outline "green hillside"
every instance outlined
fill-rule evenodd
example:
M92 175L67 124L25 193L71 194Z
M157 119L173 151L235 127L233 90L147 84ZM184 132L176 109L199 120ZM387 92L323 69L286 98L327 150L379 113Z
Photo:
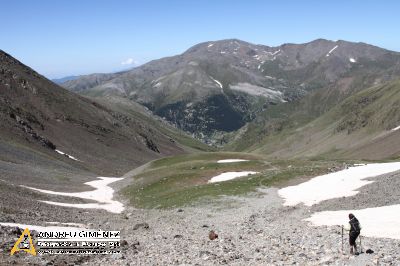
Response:
M212 153L199 153L169 157L154 161L150 165L145 171L133 177L131 184L122 190L123 195L129 198L131 204L138 208L173 208L194 205L203 202L215 202L220 196L233 196L256 192L258 188L283 185L289 182L300 182L317 175L328 172L333 167L341 167L341 162L322 160L268 160L263 156L245 153L225 153L216 152ZM207 183L211 178L222 173L231 171L255 171L257 174L217 183ZM218 160L234 158L239 159L247 159L248 161L233 163L217 163Z
M400 139L399 132L390 130L400 125L400 80L365 89L349 97L326 113L314 119L308 109L312 101L316 104L318 98L312 99L315 95L309 96L301 102L284 109L284 105L279 106L270 111L264 123L252 123L248 125L244 134L231 144L230 148L237 150L243 150L252 151L270 156L285 157L315 156L332 157L346 157L369 159L383 159L395 157L400 154L400 148L396 141Z

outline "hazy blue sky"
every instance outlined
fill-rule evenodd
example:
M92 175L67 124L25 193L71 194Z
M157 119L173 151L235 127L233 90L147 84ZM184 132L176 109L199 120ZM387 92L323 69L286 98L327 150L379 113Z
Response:
M259 1L211 0L207 1L195 0L136 1L100 0L0 0L0 19L1 23L0 48L50 78L61 77L69 75L116 71L162 57L181 53L196 43L212 40L236 38L251 42L273 46L288 42L298 43L307 42L317 38L336 39L365 42L400 52L400 1L354 1L350 0L336 1L294 1Z

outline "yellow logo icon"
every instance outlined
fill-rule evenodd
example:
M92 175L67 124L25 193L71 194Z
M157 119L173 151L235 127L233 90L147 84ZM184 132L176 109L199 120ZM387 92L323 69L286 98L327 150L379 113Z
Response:
M11 251L11 256L16 252L21 251L21 250L31 254L32 255L36 256L36 251L34 247L30 233L30 232L27 227L21 235L14 245Z

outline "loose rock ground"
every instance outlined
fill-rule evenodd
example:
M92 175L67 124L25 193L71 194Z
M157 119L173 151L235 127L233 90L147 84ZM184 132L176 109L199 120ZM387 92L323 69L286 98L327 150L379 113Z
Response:
M330 200L311 207L300 205L293 207L282 207L282 199L277 195L278 188L268 188L244 197L223 197L219 199L205 200L193 207L167 210L143 210L129 207L121 214L112 214L104 212L85 211L76 222L83 223L92 228L121 230L122 240L122 253L117 255L69 256L42 256L32 257L22 253L12 257L7 254L20 233L17 229L1 227L0 234L1 244L1 252L0 263L5 264L20 264L33 263L41 265L68 265L73 264L96 265L248 265L400 265L400 240L367 238L361 238L364 251L369 248L376 252L370 255L364 253L357 256L348 255L348 238L345 234L344 250L346 254L342 254L341 235L340 227L313 227L303 220L320 209L339 210L347 206L351 208L364 208L382 204L387 205L397 203L398 197L388 197L377 203L378 192L384 188L385 194L396 195L400 174L387 174L377 182L360 189L360 194L350 198ZM60 212L60 222L74 222L66 215ZM218 234L218 239L209 240L209 233L212 229ZM34 219L27 222L35 223ZM343 217L345 223L348 217ZM375 192L370 198L371 192Z

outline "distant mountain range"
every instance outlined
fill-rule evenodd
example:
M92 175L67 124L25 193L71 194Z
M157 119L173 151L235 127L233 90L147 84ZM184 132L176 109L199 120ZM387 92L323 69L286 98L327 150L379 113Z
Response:
M61 84L65 82L74 80L79 78L81 76L68 76L66 77L55 79L50 80L57 84Z
M223 143L227 141L227 133L236 131L255 119L261 113L272 106L285 104L289 102L296 102L317 91L328 93L319 106L314 106L315 115L325 112L333 104L362 89L375 84L382 84L398 76L400 72L400 54L367 44L342 41L332 41L320 39L304 44L286 44L276 47L253 44L234 39L201 43L190 48L182 54L153 61L128 71L112 74L95 74L85 76L60 84L66 88L83 95L98 98L116 97L140 103L148 108L155 114L172 123L179 128L208 143Z

